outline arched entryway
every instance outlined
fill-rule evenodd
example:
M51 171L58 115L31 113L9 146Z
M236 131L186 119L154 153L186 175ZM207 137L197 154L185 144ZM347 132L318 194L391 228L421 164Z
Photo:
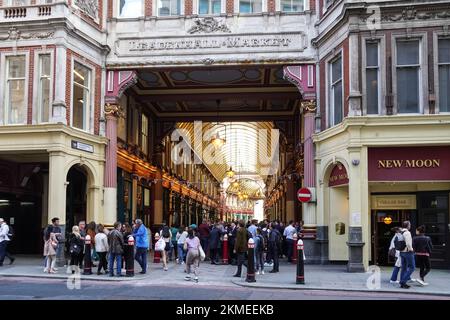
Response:
M349 181L346 167L340 161L329 166L325 175L326 179L325 198L325 216L328 217L329 233L329 261L348 261L349 257L348 248L346 244L348 240L349 222Z
M70 233L72 229L72 226L77 225L81 221L87 221L88 195L88 170L83 166L78 164L71 167L67 174L66 204L66 230Z

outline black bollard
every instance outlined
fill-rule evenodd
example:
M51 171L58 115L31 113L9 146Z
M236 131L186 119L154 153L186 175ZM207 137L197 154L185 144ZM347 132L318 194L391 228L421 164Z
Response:
M296 284L305 284L304 275L304 258L303 253L304 247L303 242L300 238L297 243L297 267Z
M128 245L126 249L127 250L125 254L125 260L126 276L129 277L134 277L134 237L130 235L128 238Z
M88 235L87 234L85 238L84 263L84 270L83 274L86 275L91 275L92 273L92 269L91 250L91 237Z
M255 245L254 241L251 237L248 241L248 254L247 273L246 282L256 282L255 275L255 260L254 251Z

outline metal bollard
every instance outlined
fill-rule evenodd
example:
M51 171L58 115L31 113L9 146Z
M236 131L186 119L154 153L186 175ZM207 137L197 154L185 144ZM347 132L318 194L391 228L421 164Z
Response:
M160 256L162 254L158 251L154 250L154 258L153 263L160 263ZM155 242L154 240L155 246L157 242L160 238L159 233L156 233L155 236Z
M297 243L297 250L298 256L297 263L297 267L296 284L305 284L304 275L304 262L303 253L304 247L303 242L300 238Z
M84 258L84 269L83 273L84 275L88 275L92 274L92 269L91 250L91 239L90 235L86 235L85 238Z
M223 264L228 264L228 236L226 233L223 238L223 254L222 256Z
M248 256L247 273L246 282L256 282L255 275L255 252L254 254L255 245L254 241L251 237L248 241Z
M297 258L298 254L297 253L297 242L298 236L297 238L297 233L294 233L293 236L293 240L292 263L295 264L297 263Z
M129 236L128 239L128 250L126 255L125 258L126 276L129 277L134 277L134 249L135 241L133 236Z

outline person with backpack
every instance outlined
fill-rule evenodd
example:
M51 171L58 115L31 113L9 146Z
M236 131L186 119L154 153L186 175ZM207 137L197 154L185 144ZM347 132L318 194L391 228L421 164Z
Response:
M149 246L149 242L148 237L147 230L141 219L136 219L135 229L133 234L135 241L136 250L135 259L139 264L141 268L140 274L145 274L147 270L147 253Z
M11 229L7 224L3 218L0 218L0 266L3 266L3 263L6 256L10 259L10 264L14 263L15 258L11 256L11 255L7 250L8 245L12 238L13 234L11 231Z
M428 285L425 281L425 276L429 273L431 269L430 258L431 252L433 248L432 243L430 237L425 235L425 226L421 224L416 230L417 235L413 240L413 246L417 260L417 264L420 269L420 279L417 279L417 282L423 286Z
M404 227L400 230L400 234L395 241L396 243L396 249L400 251L401 263L402 265L400 279L400 288L407 289L411 287L407 283L413 273L415 269L414 250L412 244L412 239L410 231L411 225L410 221L404 221L402 226Z
M256 269L258 275L260 274L264 275L264 256L265 240L261 233L263 231L259 228L256 229L255 246L255 271Z
M119 277L121 276L121 268L122 262L121 264L122 257L124 250L123 251L124 242L123 235L120 231L122 227L121 222L114 222L114 229L108 234L109 256L109 276L112 277L114 276L114 261L116 261L116 266L117 272L116 276Z
M394 258L395 258L395 262L392 274L390 279L390 283L393 284L399 284L398 275L401 268L401 264L400 251L396 249L395 245L397 237L401 234L400 229L399 227L395 227L391 229L395 233L390 243L389 251L389 255Z
M270 225L269 242L269 249L270 255L273 260L273 269L268 272L272 273L276 273L279 272L279 253L281 249L282 237L280 232L276 227L276 223L271 223Z
M163 267L164 271L168 271L168 266L167 268L168 260L167 262L168 256L168 252L170 251L172 234L169 227L165 225L161 231L160 232L161 236L163 239L165 243L165 248L161 253L161 259L163 263Z
M248 242L248 232L246 228L245 229L245 224L243 220L239 220L239 228L236 235L236 239L234 247L234 252L237 256L237 270L233 277L241 277L242 267L244 263L245 259L245 254L247 253L248 247L247 240Z
M81 254L79 254L83 252L84 241L81 238L81 236L80 231L78 226L73 226L72 228L72 232L69 237L69 251L71 259L70 260L70 264L72 272L72 274L76 272L75 271L77 267L79 268L80 263L79 259L81 258Z

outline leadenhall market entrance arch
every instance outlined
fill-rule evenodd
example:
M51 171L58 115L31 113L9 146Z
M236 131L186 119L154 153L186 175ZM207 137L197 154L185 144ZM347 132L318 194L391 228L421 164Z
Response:
M315 100L316 96L314 52L310 45L310 37L315 34L311 10L290 14L276 14L234 15L200 18L193 16L180 18L112 19L108 26L108 41L111 51L107 58L105 110L106 120L106 134L110 141L107 149L105 187L105 212L115 212L122 221L142 216L149 224L173 223L184 209L189 219L183 222L197 222L206 217L222 219L236 215L236 208L231 209L226 205L233 202L226 199L231 181L225 181L227 166L238 166L235 154L230 155L224 167L217 171L205 165L199 176L190 169L174 167L169 163L171 142L168 138L175 128L200 120L207 129L217 124L232 124L252 123L256 127L276 128L280 130L280 165L278 171L262 177L258 172L244 172L241 177L254 179L261 186L253 190L261 212L271 213L269 218L284 220L303 219L311 240L316 238L314 206L306 205L302 208L294 196L299 186L314 186L313 150L311 137L314 131ZM198 179L212 183L213 187L194 186ZM232 145L227 152L233 153ZM265 209L260 205L263 198Z

